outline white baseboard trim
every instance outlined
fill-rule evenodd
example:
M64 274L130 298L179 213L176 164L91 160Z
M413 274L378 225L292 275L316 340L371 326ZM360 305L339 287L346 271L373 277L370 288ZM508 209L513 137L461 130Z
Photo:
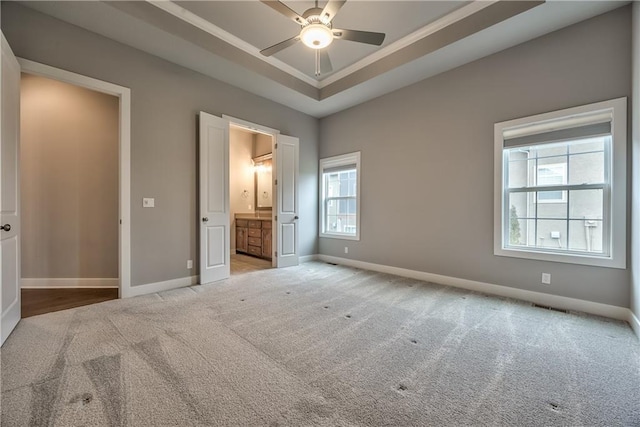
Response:
M628 322L638 338L640 341L640 321L637 316L632 312L634 311L629 310L628 321Z
M630 322L630 311L628 308L587 301L578 299L525 290L487 283L441 275L395 267L371 263L355 260L325 255L319 255L319 259L323 261L384 273L450 286L504 297L527 301L556 308L583 312L596 315Z
M191 286L199 283L199 275L194 275L165 281L146 284L130 287L126 293L122 298L126 298L169 290L184 287Z
M116 278L21 278L21 289L50 289L73 288L119 288L120 279Z
M317 260L319 259L318 256L320 255L316 254L314 254L312 255L301 256L300 255L299 260L300 263L304 263Z

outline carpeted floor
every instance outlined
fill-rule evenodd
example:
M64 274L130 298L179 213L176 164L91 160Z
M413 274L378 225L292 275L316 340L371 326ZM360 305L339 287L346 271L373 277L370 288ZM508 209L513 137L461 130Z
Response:
M213 285L192 287L23 319L2 350L2 426L111 426L308 425L346 426L471 425L602 425L640 425L640 343L625 323L575 313L567 314L532 307L528 304L377 273L313 262L298 267L247 272Z

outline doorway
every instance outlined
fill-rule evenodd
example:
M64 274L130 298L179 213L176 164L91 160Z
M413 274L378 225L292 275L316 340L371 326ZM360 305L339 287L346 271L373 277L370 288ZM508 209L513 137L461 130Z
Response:
M20 142L21 204L21 269L22 317L118 298L118 177L119 101L117 97L46 77L23 73L21 77L21 138Z
M273 194L274 182L272 174L273 168L274 135L265 132L261 132L231 122L229 133L229 166L230 232L231 275L273 267L273 205Z
M22 317L60 310L128 296L130 279L130 89L19 58L22 73L21 78L21 144L22 250L21 273Z

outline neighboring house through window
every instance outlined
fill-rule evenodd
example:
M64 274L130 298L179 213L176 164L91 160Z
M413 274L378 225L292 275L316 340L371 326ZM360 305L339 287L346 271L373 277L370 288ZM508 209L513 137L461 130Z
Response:
M326 237L359 240L360 234L360 201L359 197L360 167L360 152L326 158L320 160L320 179L322 187L320 195L321 214L320 237Z
M494 253L498 255L621 268L626 265L626 100L624 98L495 124L495 171L495 230Z

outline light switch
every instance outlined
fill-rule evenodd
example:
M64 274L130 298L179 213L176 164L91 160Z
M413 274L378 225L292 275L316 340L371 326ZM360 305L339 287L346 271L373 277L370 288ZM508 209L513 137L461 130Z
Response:
M155 207L155 199L153 198L143 198L143 207L147 208L151 208Z

